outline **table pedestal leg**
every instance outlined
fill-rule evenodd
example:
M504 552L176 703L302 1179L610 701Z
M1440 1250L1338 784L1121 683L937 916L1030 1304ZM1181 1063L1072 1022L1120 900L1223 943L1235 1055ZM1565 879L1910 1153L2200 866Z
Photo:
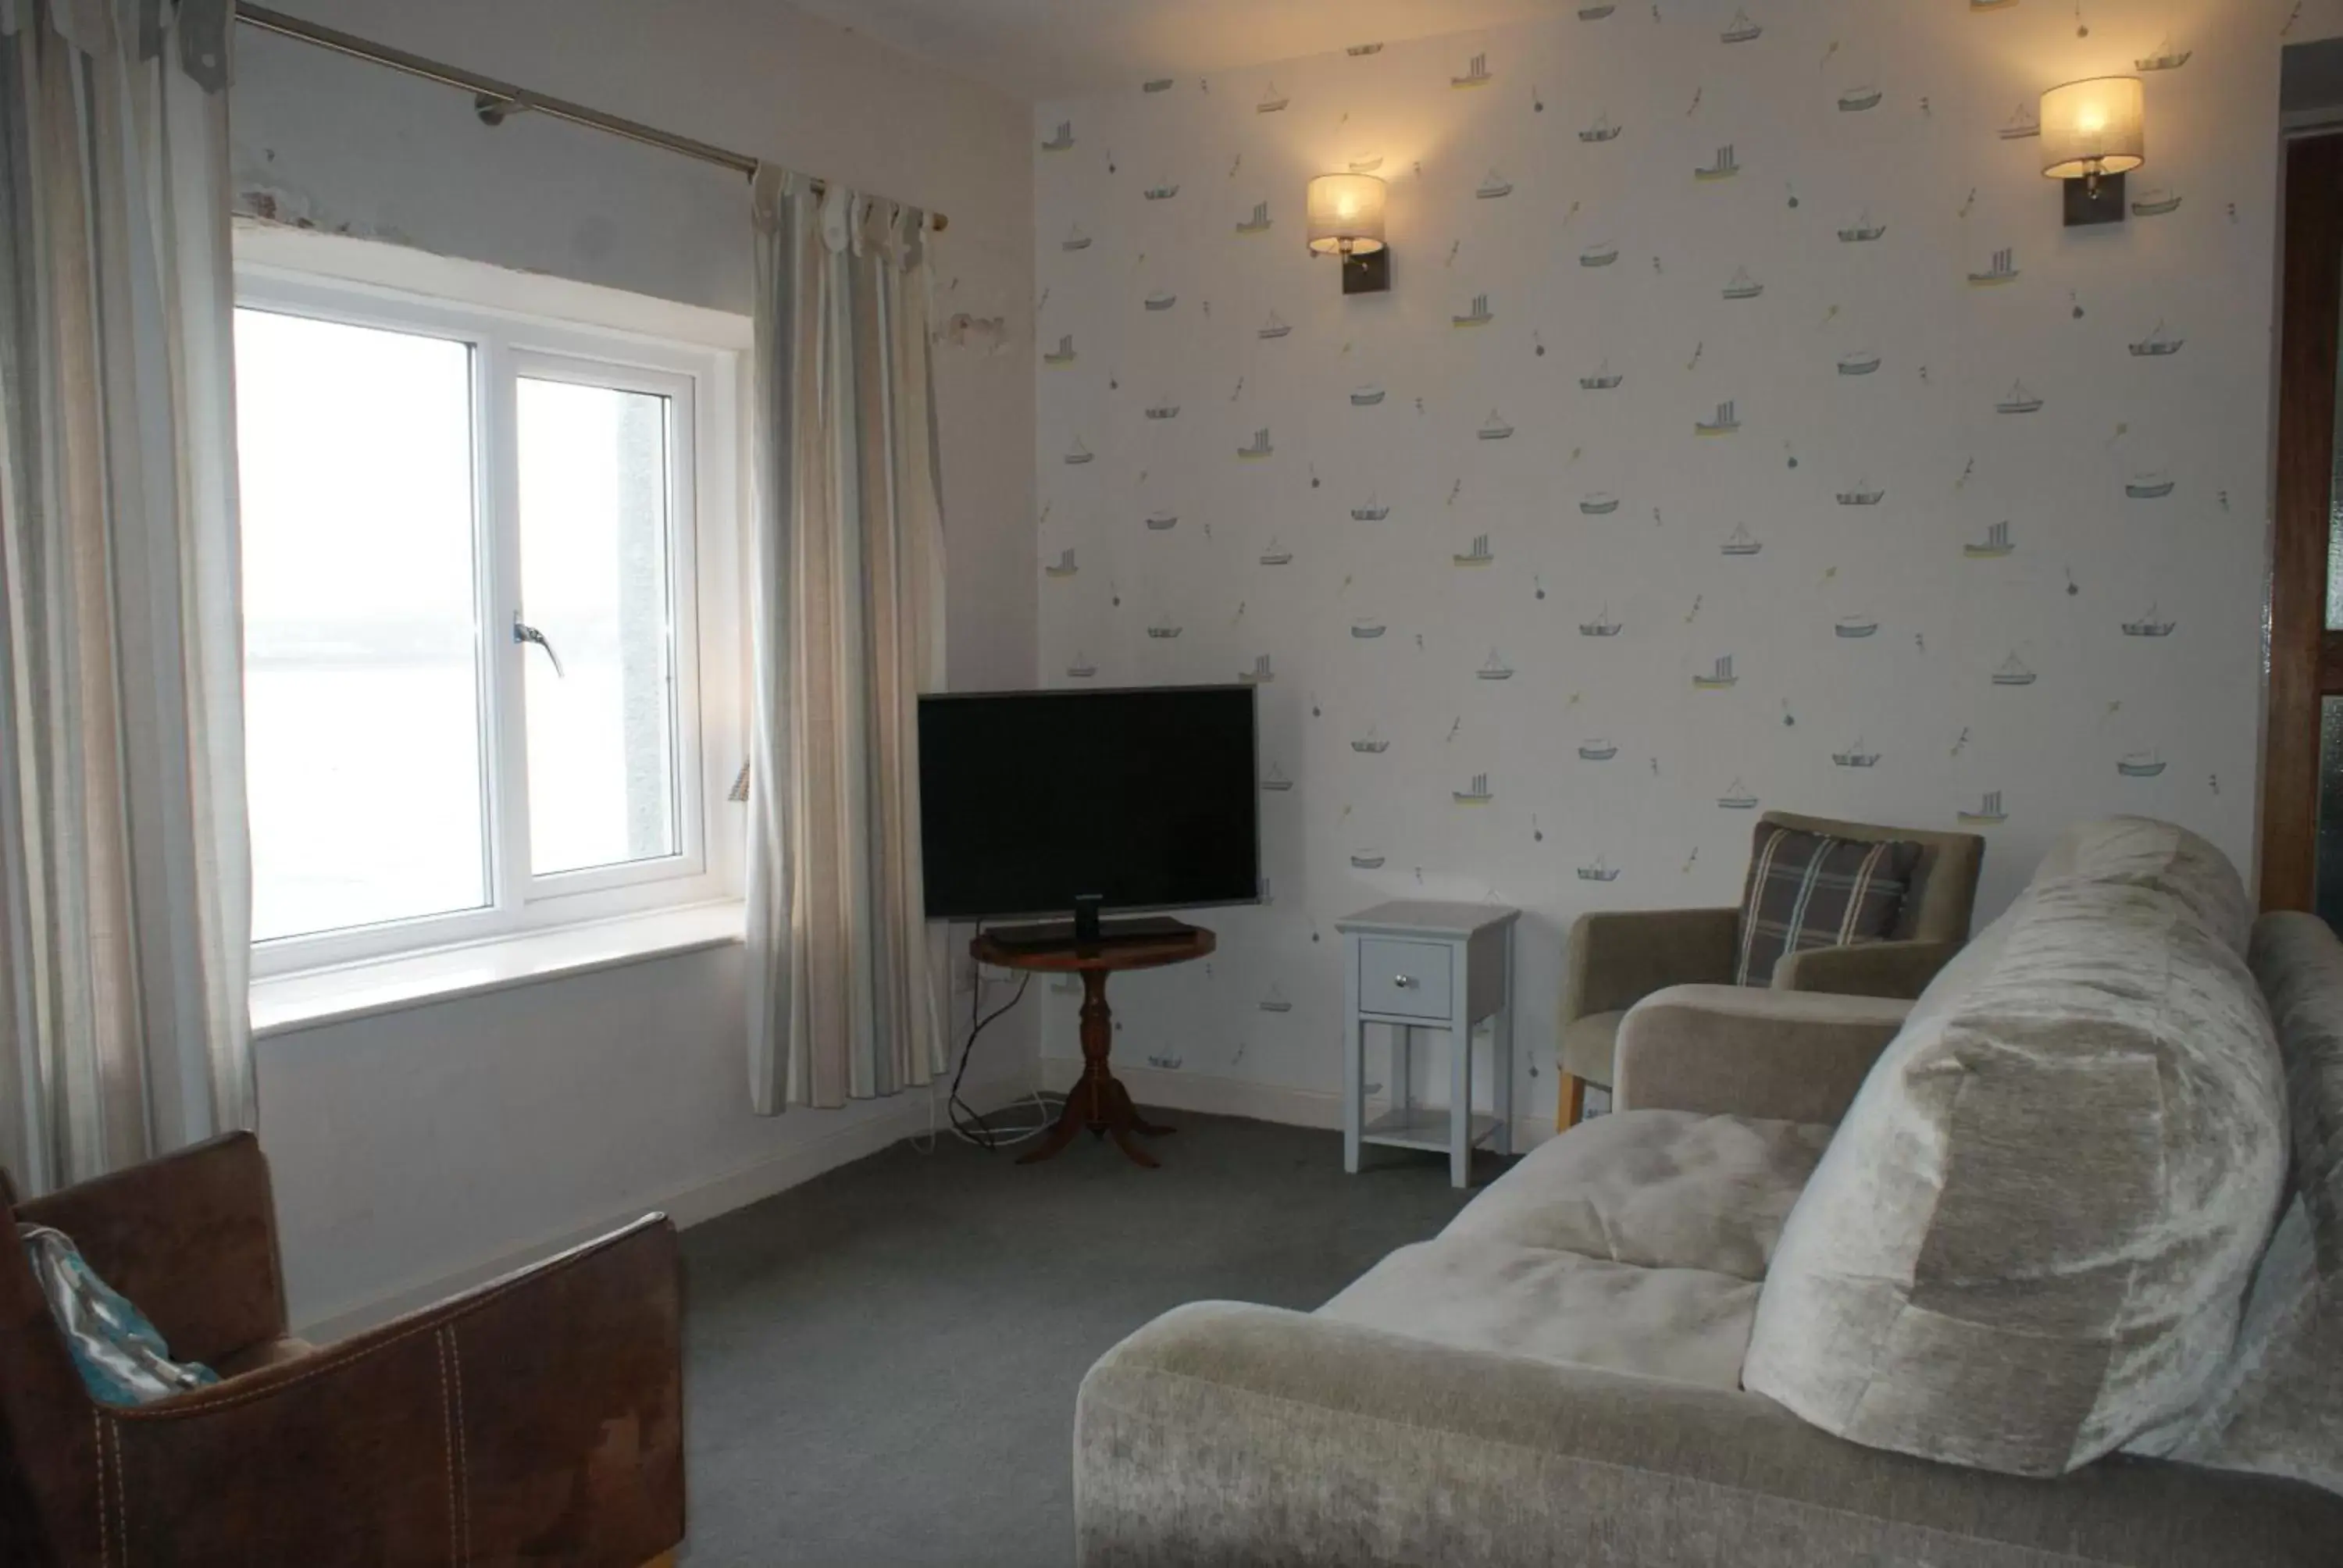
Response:
M1063 1151L1078 1131L1087 1128L1095 1136L1111 1135L1123 1152L1135 1162L1152 1169L1161 1163L1134 1141L1133 1134L1163 1135L1175 1130L1142 1121L1126 1088L1111 1073L1109 1063L1112 1040L1111 1014L1105 997L1107 972L1100 970L1083 970L1084 1000L1081 1016L1081 1041L1084 1061L1082 1077L1069 1090L1061 1116L1038 1147L1021 1158L1019 1164L1043 1161Z

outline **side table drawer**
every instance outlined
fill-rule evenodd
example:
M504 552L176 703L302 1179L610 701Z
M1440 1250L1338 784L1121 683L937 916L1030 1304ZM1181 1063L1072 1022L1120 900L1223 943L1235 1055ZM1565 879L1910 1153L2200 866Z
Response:
M1359 1009L1363 1013L1394 1015L1445 1021L1451 1015L1451 948L1443 944L1372 937L1360 937Z

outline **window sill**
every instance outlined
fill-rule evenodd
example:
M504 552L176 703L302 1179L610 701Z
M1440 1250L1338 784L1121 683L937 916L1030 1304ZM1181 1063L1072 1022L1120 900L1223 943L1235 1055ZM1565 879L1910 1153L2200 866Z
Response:
M745 904L726 900L533 932L387 959L255 980L250 988L251 1033L258 1039L662 957L739 943L744 936Z

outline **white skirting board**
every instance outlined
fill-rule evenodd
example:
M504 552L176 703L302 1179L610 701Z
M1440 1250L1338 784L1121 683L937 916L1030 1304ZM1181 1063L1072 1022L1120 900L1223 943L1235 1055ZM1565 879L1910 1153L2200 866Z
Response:
M301 1337L327 1344L506 1275L657 1211L666 1213L679 1229L688 1229L764 1199L934 1128L942 1139L953 1137L941 1101L949 1080L940 1080L928 1091L909 1091L887 1111L794 1145L769 1159L687 1188L646 1196L594 1223L510 1249L449 1272L328 1310L296 1330ZM1005 1109L1032 1092L1031 1061L968 1085L963 1097L981 1114Z
M1338 1092L1263 1084L1234 1078L1115 1063L1111 1068L1140 1106L1253 1119L1290 1125L1340 1131L1342 1124L1342 1095ZM1554 1135L1551 1114L1514 1119L1513 1148L1523 1153ZM1044 1058L1041 1064L1042 1088L1061 1093L1081 1077L1080 1059ZM1366 1108L1370 1118L1389 1108L1381 1097L1370 1097ZM1336 1146L1332 1156L1339 1161L1342 1153Z

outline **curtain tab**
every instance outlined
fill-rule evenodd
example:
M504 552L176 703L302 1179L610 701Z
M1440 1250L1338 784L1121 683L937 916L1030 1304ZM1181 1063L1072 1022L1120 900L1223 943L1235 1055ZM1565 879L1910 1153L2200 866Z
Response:
M842 253L849 247L851 211L856 200L852 193L835 182L827 186L822 196L819 216L820 233L825 248L834 255Z
M761 232L777 233L780 226L781 207L790 187L791 176L788 170L772 163L759 161L751 177L752 217L755 227Z
M230 85L234 7L233 0L176 0L180 69L205 92L216 94Z

